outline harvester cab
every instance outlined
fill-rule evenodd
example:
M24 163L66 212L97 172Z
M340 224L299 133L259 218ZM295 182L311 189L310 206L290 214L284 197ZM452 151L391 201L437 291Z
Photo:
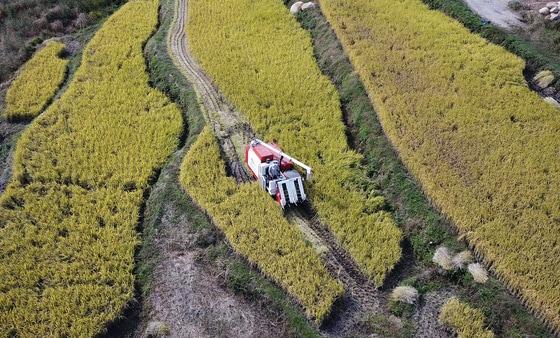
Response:
M297 205L307 200L303 184L303 180L299 172L294 169L294 164L299 166L306 171L306 179L311 181L312 169L308 166L286 154L274 143L269 144L257 139L253 139L246 147L245 162L262 188L275 198L282 208L292 205Z

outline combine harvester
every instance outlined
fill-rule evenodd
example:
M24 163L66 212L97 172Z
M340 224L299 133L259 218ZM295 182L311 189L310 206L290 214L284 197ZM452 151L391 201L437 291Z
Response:
M257 139L253 139L246 147L245 156L245 162L260 185L265 190L280 204L282 208L303 204L307 199L304 189L303 180L299 172L294 169L294 164L298 165L306 171L306 179L311 181L312 169L303 163L286 154L274 143L269 144Z

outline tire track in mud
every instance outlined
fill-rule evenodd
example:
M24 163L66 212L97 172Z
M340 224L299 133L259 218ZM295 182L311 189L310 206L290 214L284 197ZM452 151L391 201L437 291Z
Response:
M188 6L188 0L176 0L175 17L168 36L168 48L177 67L192 84L197 94L205 115L206 122L213 130L218 139L230 173L239 184L250 182L252 179L242 162L244 145L248 143L255 135L240 113L235 111L190 53L186 30L186 25ZM329 272L343 283L346 291L344 296L336 303L330 316L324 323L321 329L324 335L334 335L338 336L351 333L365 316L383 311L380 302L380 294L376 288L360 270L355 262L347 252L341 247L336 239L326 226L319 221L317 216L310 207L300 207L287 210L285 214L288 220L300 229L321 255Z
M324 334L337 336L351 335L365 318L369 314L379 313L383 311L380 302L381 295L370 280L362 273L354 260L339 244L337 240L324 224L320 222L317 216L309 206L287 209L286 216L291 223L298 225L304 234L311 233L312 238L319 238L320 242L319 247L326 247L326 250L320 250L325 264L330 273L344 284L346 293L334 306L330 318L323 323L322 330Z

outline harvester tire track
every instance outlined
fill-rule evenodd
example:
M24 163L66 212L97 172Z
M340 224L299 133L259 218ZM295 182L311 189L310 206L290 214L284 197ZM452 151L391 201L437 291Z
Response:
M254 136L249 124L235 111L190 53L186 31L188 0L176 0L175 17L168 36L168 50L177 67L192 84L199 98L206 121L212 128L219 141L222 151L225 156L230 173L236 180L238 184L250 182L253 178L248 172L240 159L243 155L241 146L235 147L235 139L247 144ZM321 245L328 249L322 254L324 262L330 273L342 282L346 290L345 294L333 311L331 317L323 327L323 333L327 335L341 335L350 330L364 314L378 313L382 311L379 300L380 296L376 288L360 270L355 262L347 252L343 249L330 231L318 219L314 211L309 207L301 207L288 209L285 215L291 223L295 222L301 224L309 234L319 239Z
M380 296L378 291L373 284L360 270L353 258L340 245L336 239L326 226L319 221L317 216L309 206L301 206L303 207L289 209L286 213L287 217L298 219L306 224L313 233L320 238L322 242L328 249L324 254L324 260L329 271L333 275L343 283L346 293L342 300L342 305L343 309L336 309L332 319L334 323L325 327L326 333L338 335L343 335L351 331L352 326L357 325L362 314L367 313L379 313L382 309L379 302Z
M188 0L178 0L176 4L174 21L169 33L167 44L173 60L177 67L193 85L197 94L207 122L212 128L219 141L230 171L238 183L248 182L250 177L241 163L240 156L236 150L234 137L246 144L254 137L248 123L244 121L238 113L234 111L211 80L201 68L190 52L185 28L187 18Z

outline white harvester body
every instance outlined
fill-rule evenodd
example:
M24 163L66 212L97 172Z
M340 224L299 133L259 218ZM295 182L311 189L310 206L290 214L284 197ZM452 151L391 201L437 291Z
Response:
M281 151L279 147L275 144L268 144L255 138L246 148L246 163L253 175L257 180L262 188L275 198L282 208L292 205L297 205L307 200L301 175L293 167L295 163L306 171L308 181L311 178L312 172L311 168Z

